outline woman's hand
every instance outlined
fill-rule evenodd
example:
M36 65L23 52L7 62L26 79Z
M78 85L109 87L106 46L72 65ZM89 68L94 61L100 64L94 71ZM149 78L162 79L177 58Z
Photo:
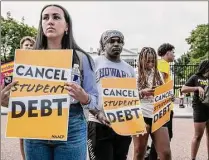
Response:
M197 87L196 90L197 92L198 90L199 96L201 99L204 99L204 96L205 92L203 88L201 87Z
M9 99L10 92L12 87L18 83L18 81L13 81L13 82L6 86L2 85L1 86L1 105L5 107L8 107Z
M144 88L146 89L142 89L140 92L142 96L153 96L154 94L154 89L149 88Z
M88 103L89 99L89 96L88 95L83 88L79 85L75 83L71 82L66 82L65 84L65 88L68 92L68 93L72 98L78 100L81 104L85 104L84 105Z

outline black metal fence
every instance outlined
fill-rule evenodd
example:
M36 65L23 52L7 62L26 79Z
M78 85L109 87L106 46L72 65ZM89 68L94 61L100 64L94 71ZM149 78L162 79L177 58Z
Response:
M181 65L171 64L170 67L170 73L174 82L174 94L176 93L178 89L180 89L193 74L196 73L196 72L198 68L198 64L194 64L190 65L185 64Z
M137 67L137 60L135 59L122 59L125 61L130 65L135 68Z
M173 64L170 65L170 74L174 82L174 94L177 95L179 91L177 90L180 89L191 76L192 75L197 71L198 65L199 64L188 64L190 65L186 64L178 65L173 63ZM135 68L137 67L136 64L136 60L132 60L134 61L127 61L127 63L128 63Z

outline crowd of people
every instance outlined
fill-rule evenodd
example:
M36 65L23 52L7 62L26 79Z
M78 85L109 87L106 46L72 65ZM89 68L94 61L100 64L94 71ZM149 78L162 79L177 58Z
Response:
M32 37L25 37L20 41L20 49L48 50L51 49L73 49L73 64L78 64L84 66L80 76L82 80L80 84L69 82L65 83L65 88L68 92L69 96L73 97L76 101L71 102L69 115L68 134L67 141L40 140L32 139L20 139L20 146L23 159L30 160L86 160L88 151L88 158L91 160L126 160L130 144L133 139L134 146L134 160L144 160L149 136L151 136L152 142L150 154L147 159L152 160L171 160L172 156L170 142L173 136L172 124L173 122L173 111L170 112L170 120L159 129L153 133L151 132L153 113L153 98L155 88L166 83L171 80L169 62L173 62L175 57L175 47L168 43L161 44L156 53L155 48L149 47L143 47L138 55L138 77L136 75L133 67L121 59L121 54L125 41L125 37L120 31L114 30L108 30L101 34L100 42L100 50L99 55L95 60L77 45L72 32L73 27L71 18L67 10L63 7L59 5L46 5L41 12L38 33L35 41ZM116 78L135 77L137 80L138 92L147 132L143 135L131 136L122 136L118 134L111 128L111 124L105 115L102 105L101 85L100 80L109 77L118 77ZM188 80L181 90L182 93L194 92L194 98L192 106L194 113L194 125L195 131L191 149L191 160L195 160L202 136L206 129L208 156L209 159L209 108L202 102L205 93L204 88L208 87L209 71L209 60L205 60L199 64L199 70ZM1 105L7 107L11 88L19 82L15 81L6 86L1 86ZM83 54L82 59L79 58L78 54ZM87 109L89 111L88 115L84 114ZM115 69L115 73L110 71ZM159 61L158 56L162 58ZM115 74L116 72L121 74Z

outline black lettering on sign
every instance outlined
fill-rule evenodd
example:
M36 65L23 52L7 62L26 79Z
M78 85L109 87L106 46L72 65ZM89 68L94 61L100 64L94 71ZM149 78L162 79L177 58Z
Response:
M22 92L24 88L28 86L28 84L23 84L21 85L20 86L20 92Z
M58 116L62 116L63 112L62 113L63 103L67 102L67 98L59 98L61 99L56 99L48 100L50 99L34 100L28 100L26 104L20 101L12 101L12 108L11 117L14 118L19 118L25 115L26 113L26 107L24 106L28 106L28 117L43 117L50 116L52 114L53 110L52 107L54 103L55 105L53 106L57 106L57 114ZM42 104L41 105L40 112L40 116L38 113L38 108L37 110L38 104ZM17 112L17 107L20 107L20 112ZM54 109L56 109L55 107ZM39 102L40 100L40 103Z
M53 93L57 93L58 89L62 89L61 90L62 93L64 89L64 86L58 85L59 86L55 86L51 87L50 92L50 93L53 92Z
M43 89L43 85L39 84L38 84L36 88L35 92L37 92Z
M53 104L52 103L51 101L47 99L43 99L41 102L41 116L48 116L52 114L52 109L49 107Z
M136 117L139 118L139 108L132 108L134 109L130 109L135 112Z
M137 94L138 93L134 90L122 89L104 89L103 92L104 95L107 96L114 96L129 97L138 97Z
M158 105L154 107L154 111L158 110L164 106L168 103L172 101L171 100L170 98L163 101L163 102L158 104Z
M20 72L22 67L22 69L26 68L22 65L19 65L16 69L16 74L20 76L21 76L25 73L21 72Z
M48 75L49 71L53 73L53 69L50 69L46 70L46 78L48 79L52 79L53 77ZM51 75L52 75L52 74L51 73Z
M155 102L157 102L161 100L165 99L169 97L171 97L172 93L172 91L168 91L168 92L163 93L155 97Z
M60 77L59 73L60 75L60 70L56 69L55 68L54 79L59 80L59 75Z
M26 76L35 77L33 75L32 68L30 66L29 68L26 72L24 76Z
M109 101L104 101L104 107L113 106L120 106L118 107L123 106L135 106L138 104L136 103L140 101L138 99L136 100L126 100L112 101L113 100Z
M116 115L115 117L114 113L109 113L111 112L107 113L107 116L109 120L111 123L116 122Z
M32 92L34 90L35 86L36 85L28 85L27 92Z
M108 89L104 89L103 92L103 94L107 96L108 95L107 90L108 92Z
M123 117L123 112L121 111L117 111L116 113L118 120L118 122L122 122L126 120L122 119Z
M17 92L15 91L24 92L22 91L29 92L38 92L51 93L55 93L59 92L62 93L64 92L64 82L63 85L59 85L51 86L48 84L44 85L40 84L18 84L20 83L16 84L12 89L12 92Z
M154 124L156 122L160 119L165 115L166 115L166 112L167 114L170 110L171 103L169 104L161 110L156 114L154 116Z
M49 79L62 80L66 81L67 80L67 76L66 71L61 69L47 68L42 67L30 66L19 65L17 66L15 71L18 76L23 76L35 78L39 78L44 79L42 78Z
M133 117L131 113L131 110L124 110L126 120L130 120L134 118Z
M11 89L12 92L14 92L18 90L18 87L16 87L20 85L18 83L14 85Z
M38 113L33 113L33 111L37 111L37 108L38 100L29 100L28 103L28 117L38 117ZM36 104L36 106L33 105Z
M104 101L104 105L102 106L107 107L108 105L108 101Z
M67 80L67 77L65 77L65 72L63 70L61 73L61 79L63 80Z
M52 138L57 139L63 139L64 137L64 135L52 135Z
M35 73L35 77L39 77L43 78L44 76L44 68L40 68L42 69L37 69ZM47 75L46 76L48 79Z
M48 84L44 87L43 91L44 93L48 93L49 91L50 85Z
M140 109L138 108L134 108L132 109L128 109L116 111L115 113L111 112L107 112L107 114L106 112L108 120L112 123L116 122L120 122L129 121L133 119L135 116L138 119L140 117L139 113Z
M61 116L62 114L62 104L63 102L67 102L67 98L64 98L60 99L53 99L53 102L56 102L58 105L58 116Z
M23 102L17 101L12 101L12 107L11 118L18 118L23 116L25 112L26 108L25 109L25 104ZM21 107L21 110L18 114L17 112L17 106Z
M154 124L158 119L158 114L155 114L154 117Z

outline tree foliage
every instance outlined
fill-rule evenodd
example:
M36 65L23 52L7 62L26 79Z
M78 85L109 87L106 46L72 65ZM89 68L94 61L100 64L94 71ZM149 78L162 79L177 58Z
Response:
M209 58L209 53L208 34L208 29L209 25L207 24L200 24L202 25L198 25L194 30L192 30L190 35L187 39L186 37L186 41L190 47L188 52L183 54L181 57L176 60L175 61L175 66L173 69L175 68L175 75L181 80L187 80L190 76L196 72L197 66L201 61Z
M201 61L209 58L209 46L208 37L209 33L208 31L209 25L207 24L200 24L202 25L198 25L194 30L192 30L190 35L187 39L186 37L186 41L190 47L189 51L181 56L181 57L176 60L175 63L176 64L180 65L181 64L199 64Z
M193 31L192 29L191 35L187 38L186 39L187 42L190 46L189 54L191 55L191 63L198 63L203 60L207 58L208 60L209 56L209 51L208 34L209 34L208 29L209 25L207 24L200 24L202 25L198 25Z
M35 37L37 33L37 29L35 27L31 27L26 24L24 24L24 18L22 18L22 22L19 22L12 18L10 12L7 12L7 18L1 17L1 59L2 63L9 62L7 61L11 61L14 59L15 49L21 48L20 47L20 41L24 36L28 36Z

